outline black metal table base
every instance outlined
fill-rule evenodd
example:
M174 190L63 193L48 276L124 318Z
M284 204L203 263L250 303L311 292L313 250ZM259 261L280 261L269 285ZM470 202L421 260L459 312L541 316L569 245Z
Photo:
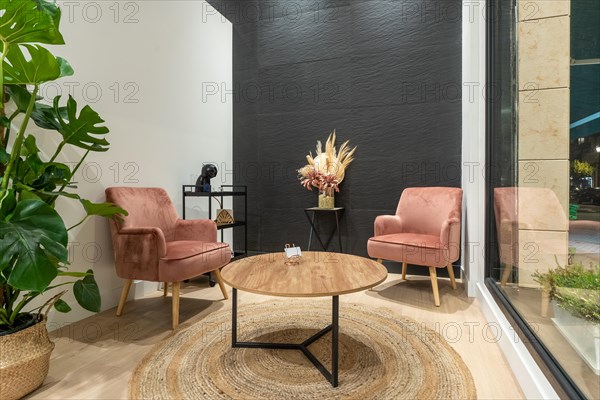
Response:
M302 352L330 383L334 387L338 387L338 365L339 355L338 350L339 344L338 340L339 332L339 296L332 296L332 324L323 329L301 343L280 343L258 342L243 342L237 341L237 289L232 289L232 348L255 348L268 349L291 350L298 350ZM308 349L309 346L330 331L332 332L332 355L331 360L332 368L330 372Z
M338 244L340 253L343 253L340 226L340 218L344 211L344 207L339 207L337 208L329 209L309 208L305 209L305 214L310 224L311 229L310 232L307 250L310 251L313 233L319 243L324 251L327 251L336 233L337 233ZM317 213L334 213L336 225L329 235L327 240L324 243L317 228L316 217ZM309 212L313 212L312 218L310 217Z

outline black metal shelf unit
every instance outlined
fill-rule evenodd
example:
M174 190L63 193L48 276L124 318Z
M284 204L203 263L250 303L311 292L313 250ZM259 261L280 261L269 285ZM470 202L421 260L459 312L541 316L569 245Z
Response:
M244 220L238 220L235 212L234 215L236 221L230 224L217 225L217 229L221 231L221 241L224 241L224 229L240 227L243 227L244 231L244 247L243 251L236 251L234 248L234 255L233 259L237 259L246 256L248 243L247 225L245 219L247 219L247 186L233 185L221 185L221 190L209 192L200 192L201 187L194 185L183 185L182 190L183 197L182 218L186 220L186 198L191 197L202 197L208 199L208 219L212 219L212 198L220 198L221 206L225 197L244 197Z

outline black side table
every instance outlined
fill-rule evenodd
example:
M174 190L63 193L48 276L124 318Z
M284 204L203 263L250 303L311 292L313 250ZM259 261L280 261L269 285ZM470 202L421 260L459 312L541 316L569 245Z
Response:
M325 252L330 244L336 232L338 237L340 252L343 252L339 223L345 209L344 207L326 208L313 207L303 209L311 227L307 252L310 250L313 232ZM319 215L319 217L328 214L334 214L336 225L332 232L330 234L327 241L324 243L315 224L316 216Z

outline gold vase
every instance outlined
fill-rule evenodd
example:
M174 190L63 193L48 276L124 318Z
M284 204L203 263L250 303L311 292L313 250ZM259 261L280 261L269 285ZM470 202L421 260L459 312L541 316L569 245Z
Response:
M330 209L335 207L334 191L331 189L327 189L325 190L320 190L319 195L318 206L319 208Z

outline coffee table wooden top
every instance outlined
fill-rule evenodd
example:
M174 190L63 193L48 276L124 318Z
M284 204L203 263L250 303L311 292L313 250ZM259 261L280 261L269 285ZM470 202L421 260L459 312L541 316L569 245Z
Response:
M320 297L341 295L366 290L383 282L387 276L387 270L383 265L367 258L345 254L322 252L304 252L298 265L286 265L283 252L253 256L241 259L233 262L224 267L221 272L223 280L232 287L244 291L273 296L296 297Z

